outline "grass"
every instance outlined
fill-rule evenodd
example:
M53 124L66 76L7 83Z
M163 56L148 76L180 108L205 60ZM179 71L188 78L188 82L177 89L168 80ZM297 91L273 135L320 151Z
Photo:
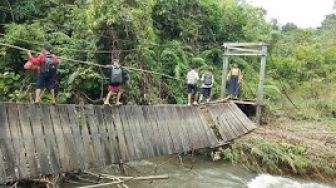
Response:
M315 179L319 179L325 182L336 183L334 179L336 176L336 163L324 160L314 160L306 156L307 146L290 144L285 142L276 142L264 139L258 139L252 138L235 144L230 148L225 149L223 153L224 160L234 163L241 163L245 165L249 168L257 172L266 172L281 175L291 175Z

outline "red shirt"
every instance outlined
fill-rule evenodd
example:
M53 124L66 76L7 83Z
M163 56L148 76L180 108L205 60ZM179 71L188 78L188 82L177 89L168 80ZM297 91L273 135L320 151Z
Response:
M29 61L30 61L35 65L39 65L45 62L45 58L46 54L43 53L41 54L37 57L31 56L29 57ZM52 56L53 60L59 64L60 64L60 60L59 59L56 55L52 54Z

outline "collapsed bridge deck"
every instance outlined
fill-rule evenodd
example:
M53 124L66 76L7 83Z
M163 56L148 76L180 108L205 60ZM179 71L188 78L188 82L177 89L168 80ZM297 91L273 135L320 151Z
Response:
M228 103L208 105L203 108L180 105L132 106L109 107L90 105L77 105L71 104L57 105L39 104L41 105L10 103L0 103L0 183L17 180L34 178L49 174L53 174L108 166L115 163L119 163L151 157L191 151L197 149L217 146L220 142L226 142L239 137L257 128L234 103ZM218 130L220 135L216 135L214 130Z

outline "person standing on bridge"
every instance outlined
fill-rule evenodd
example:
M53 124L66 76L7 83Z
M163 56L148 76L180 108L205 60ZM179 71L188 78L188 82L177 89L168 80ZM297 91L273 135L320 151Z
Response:
M111 65L109 71L110 77L110 81L108 87L108 93L104 101L104 105L110 105L109 101L113 93L117 93L116 103L114 103L118 106L123 104L120 101L121 96L124 88L121 86L129 80L129 76L128 71L121 66L118 59L114 59L112 62L112 67Z
M195 66L193 65L191 65L190 70L187 74L187 84L188 102L189 107L192 104L197 105L197 83L199 79L199 75L195 69Z
M233 64L232 67L227 76L227 78L229 81L230 79L229 86L228 90L229 94L228 98L234 97L232 98L236 99L238 98L239 90L239 85L241 82L243 78L243 75L241 71L238 66L238 64Z
M199 103L201 103L203 99L203 97L204 95L207 99L207 103L209 103L211 99L211 92L213 85L214 81L214 77L212 73L208 70L206 70L202 75L201 79L202 83L200 91Z
M55 95L56 77L58 67L60 63L60 61L57 56L51 53L51 45L46 43L43 47L42 53L37 57L33 56L30 51L27 51L28 56L30 61L35 67L38 66L36 69L38 73L36 84L35 97L35 103L40 103L40 97L41 89L46 89L50 90L51 96L51 100L52 104L56 103Z

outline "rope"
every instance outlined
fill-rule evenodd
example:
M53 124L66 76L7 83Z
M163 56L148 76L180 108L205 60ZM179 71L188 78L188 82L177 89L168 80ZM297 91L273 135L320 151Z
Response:
M123 66L126 69L132 71L138 71L144 73L153 74L151 75L156 75L179 81L183 81L184 83L184 80L176 78L172 76L148 70L136 68ZM62 60L64 60L86 65L98 67L103 68L109 68L113 66L114 65L103 65L90 62L86 61L77 60L64 57L58 57ZM38 54L39 52L31 50L17 46L9 44L3 43L0 42L0 45L6 47L7 47L24 51L30 51L34 52Z
M78 52L92 52L96 54L109 54L113 53L113 52L105 50L84 50L69 48L63 48L55 46L54 48L61 50L73 51ZM0 33L0 36L4 36L4 37L8 36L9 37L12 39L22 41L28 43L26 44L30 44L42 46L44 43L30 41L25 39L18 38L7 35L3 33ZM140 51L140 49L139 49L133 48L135 49L121 50L115 50L121 52L136 51Z

